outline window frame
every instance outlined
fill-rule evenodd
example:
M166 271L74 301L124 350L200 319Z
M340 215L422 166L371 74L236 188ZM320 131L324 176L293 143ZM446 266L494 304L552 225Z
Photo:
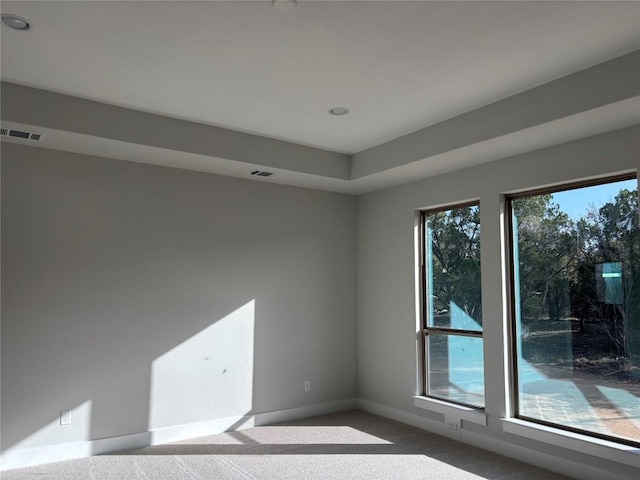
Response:
M507 252L506 258L508 271L507 282L508 319L507 327L508 340L509 382L507 386L511 408L511 413L505 421L526 422L540 426L574 434L582 435L591 438L628 446L639 447L640 443L626 438L608 435L563 424L539 419L520 414L520 393L518 369L518 327L516 323L517 314L516 310L519 306L516 301L514 250L513 200L526 198L613 183L621 181L636 180L638 190L640 191L640 173L630 172L625 174L610 175L593 179L563 183L558 185L530 189L510 194L504 196L506 219L506 227L505 232Z
M484 412L486 404L482 406L466 403L430 393L429 388L429 361L427 344L429 334L448 336L458 336L478 338L482 339L483 353L484 351L484 330L469 330L441 327L433 327L429 326L430 299L428 293L428 287L426 255L426 236L427 217L431 214L469 207L480 207L480 200L472 200L459 203L449 204L438 207L419 210L419 253L420 285L419 289L420 303L420 330L419 334L420 346L420 357L421 383L418 396L476 411ZM483 386L486 380L483 373Z

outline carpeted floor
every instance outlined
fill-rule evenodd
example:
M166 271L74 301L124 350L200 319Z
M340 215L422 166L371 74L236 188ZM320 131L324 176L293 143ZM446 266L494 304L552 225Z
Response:
M172 479L203 480L258 479L262 480L285 479L325 480L334 479L380 479L399 480L403 479L466 480L475 479L560 480L566 477L384 418L360 411L350 411L271 426L259 427L125 452L2 472L2 480L58 479L63 480L167 480Z

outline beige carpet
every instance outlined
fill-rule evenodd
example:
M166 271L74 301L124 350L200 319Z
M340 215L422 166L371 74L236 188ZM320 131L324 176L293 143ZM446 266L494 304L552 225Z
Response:
M526 479L559 480L566 477L399 423L360 411L350 411L271 426L259 427L125 452L2 472L2 480L52 479L69 480L87 479L94 480L166 480L170 479L211 480L249 479L253 480L294 479L316 480L341 479L437 480L504 479Z

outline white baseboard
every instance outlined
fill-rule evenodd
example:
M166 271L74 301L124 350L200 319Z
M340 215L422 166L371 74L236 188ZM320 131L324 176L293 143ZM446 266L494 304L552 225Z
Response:
M252 415L237 416L179 425L156 429L149 432L150 436L150 442L146 445L156 445L183 440L217 434L227 431L234 430L240 430L246 428L251 428L254 424Z
M141 433L131 434L94 440L89 442L92 446L92 455L99 455L119 451L141 448L151 445L151 432L143 432Z
M31 466L85 457L92 455L92 446L91 442L85 441L78 441L40 447L13 449L2 452L0 456L0 470L6 470Z
M114 437L39 447L8 450L0 454L0 471L115 452L202 436L212 435L231 430L240 430L257 426L284 422L358 408L362 410L441 435L445 435L444 423L370 401L359 399L349 399L333 402L268 412L263 412L242 416L232 417L169 427L152 431ZM460 432L462 442L570 476L588 480L625 480L630 478L589 466L475 433L463 428Z
M359 408L364 411L410 425L441 435L444 435L444 423L440 422L380 404L366 400L360 399L358 401Z
M307 406L219 419L158 429L151 431L93 440L66 443L39 447L7 450L0 455L0 471L32 466L60 461L68 460L144 447L158 444L216 434L231 430L239 430L251 427L289 421L358 408L358 402L355 398Z
M487 450L527 463L571 477L586 480L630 480L632 477L618 475L613 472L600 469L581 463L577 463L566 459L516 445L512 443L506 442L471 432L463 430L462 441L471 445Z
M585 480L628 480L632 478L559 457L551 455L497 439L472 432L463 428L460 432L460 441L487 450L530 464L568 476ZM367 400L359 399L358 404L362 410L426 430L436 434L445 435L444 423L439 422Z
M359 401L354 398L319 404L276 411L259 413L254 415L255 421L255 426L266 425L303 419L333 413L346 411L359 408Z
M207 421L156 429L151 432L151 445L155 445L216 434L231 430L236 431L263 425L267 425L311 417L358 408L358 403L355 398L326 403L267 412L255 413L242 416L229 417Z

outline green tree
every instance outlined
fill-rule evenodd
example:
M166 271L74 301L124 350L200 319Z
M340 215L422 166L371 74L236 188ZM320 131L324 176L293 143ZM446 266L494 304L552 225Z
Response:
M605 331L616 346L616 354L625 365L640 365L640 231L637 190L622 189L613 200L596 209L592 208L577 224L577 231L581 239L581 256L578 263L576 280L572 288L572 299L582 319L589 317L602 323L607 327ZM619 302L608 304L602 297L602 285L598 288L597 266L609 263L619 263L621 267L620 285L621 295Z
M454 303L469 316L481 324L482 320L481 303L480 259L480 220L478 207L473 206L438 212L429 215L427 219L427 227L430 232L432 256L432 269L433 275L431 287L433 307L435 311L444 311L450 309L450 302Z
M577 239L573 221L554 202L551 194L516 199L513 203L515 228L517 228L521 311L523 318L538 319L546 316L556 321L569 313L569 288L574 262L578 254L577 247Z

